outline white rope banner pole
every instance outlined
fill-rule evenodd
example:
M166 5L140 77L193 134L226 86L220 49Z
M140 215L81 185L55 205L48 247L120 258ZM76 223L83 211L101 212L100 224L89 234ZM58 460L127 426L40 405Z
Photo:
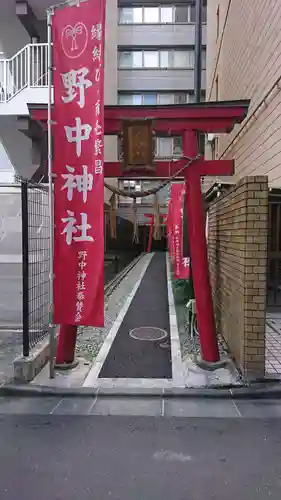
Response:
M49 264L49 352L49 375L51 379L55 378L55 372L54 368L56 349L55 328L53 324L54 295L53 291L54 271L53 263L54 255L54 211L53 188L52 157L52 99L53 95L52 88L52 17L55 8L51 8L47 10L47 22L48 44L48 124L47 122L48 130L48 191L49 203L48 201L49 209L49 235L50 241Z

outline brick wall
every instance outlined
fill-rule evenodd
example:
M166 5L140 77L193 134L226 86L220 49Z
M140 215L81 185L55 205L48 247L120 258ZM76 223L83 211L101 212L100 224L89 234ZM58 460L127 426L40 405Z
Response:
M265 327L266 305L267 251L268 225L268 179L264 176L257 176L244 178L225 195L218 198L209 206L209 237L208 241L211 283L212 287L217 330L225 340L238 366L246 378L258 378L264 376L265 358Z

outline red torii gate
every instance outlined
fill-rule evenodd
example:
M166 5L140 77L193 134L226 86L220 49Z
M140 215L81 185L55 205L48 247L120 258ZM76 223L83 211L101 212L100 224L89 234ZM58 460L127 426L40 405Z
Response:
M149 224L149 236L148 240L147 253L150 253L151 251L153 235L153 233L155 222L155 215L152 213L145 213L144 216L149 219L148 226ZM162 218L162 224L165 224L167 216L166 214L160 213L159 215L160 221Z
M153 128L156 134L162 136L182 136L184 158L174 162L156 162L155 172L153 176L143 175L142 177L168 178L173 175L185 165L189 159L196 158L199 153L198 148L197 132L210 133L230 133L236 123L241 123L247 115L249 104L248 100L241 101L207 102L196 104L153 106L105 106L105 135L118 135L122 129L122 120L133 120L148 119L153 120ZM202 358L205 362L214 363L219 360L219 355L213 309L212 294L209 277L207 248L205 232L205 218L201 188L201 176L231 176L234 172L234 160L215 160L207 161L202 158L191 163L179 177L184 177L186 185L186 201L190 248L196 305ZM124 173L119 162L105 163L104 172L105 178L135 178L139 175ZM33 120L47 122L47 109L30 107L30 115ZM70 346L70 353L64 353L64 361L71 361L69 354L74 360L74 350L75 344ZM61 335L66 333L67 328L61 328Z

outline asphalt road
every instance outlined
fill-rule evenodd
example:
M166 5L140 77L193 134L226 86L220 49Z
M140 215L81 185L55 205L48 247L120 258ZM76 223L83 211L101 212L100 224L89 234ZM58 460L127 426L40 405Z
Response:
M279 500L281 496L281 433L280 418L163 418L159 417L46 414L24 414L14 413L6 414L2 413L0 421L1 445L0 500L207 500L267 500ZM39 400L36 413L44 412L44 401ZM48 401L44 400L46 413ZM216 403L209 401L210 406Z

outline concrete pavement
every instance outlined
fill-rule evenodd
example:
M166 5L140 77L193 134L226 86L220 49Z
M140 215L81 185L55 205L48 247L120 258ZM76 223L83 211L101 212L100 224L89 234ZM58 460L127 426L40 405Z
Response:
M1 281L0 302L0 328L6 329L11 328L11 329L22 328L22 265L18 263L0 263L0 277Z
M75 500L143 500L238 500L263 500L268 499L279 500L281 492L280 466L281 452L281 429L279 420L260 413L258 418L231 418L220 409L216 418L206 418L206 408L213 404L206 402L205 410L201 409L201 416L187 418L128 416L98 416L88 412L88 417L79 416L78 407L82 412L82 406L76 401L76 411L63 412L64 403L60 403L50 416L49 412L55 401L47 398L32 403L25 415L15 411L23 402L14 399L14 414L2 414L0 418L1 445L0 494L1 500ZM89 401L84 399L83 414ZM277 405L280 418L280 404ZM25 410L29 403L25 400Z
M193 418L224 418L239 419L248 418L252 419L267 418L281 418L281 400L277 399L233 399L183 398L172 397L170 398L138 396L101 396L97 394L93 396L60 397L52 396L30 397L0 397L0 415L40 415L44 414L49 415L85 416L102 415L107 416L111 415L136 416L147 416L168 418L172 417Z

